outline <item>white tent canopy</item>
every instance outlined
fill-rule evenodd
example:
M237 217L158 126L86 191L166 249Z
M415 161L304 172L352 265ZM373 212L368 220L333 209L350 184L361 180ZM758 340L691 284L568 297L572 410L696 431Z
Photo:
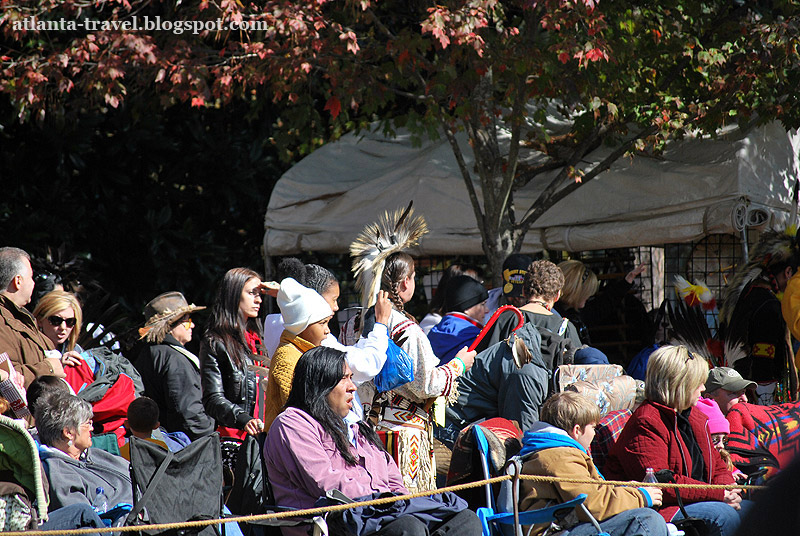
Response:
M743 135L737 132L715 139L689 139L673 143L661 158L639 156L619 159L610 169L567 196L537 220L525 238L524 252L546 249L577 251L693 241L714 233L737 233L746 219L751 226L784 226L793 213L791 191L798 178L800 137L775 123ZM423 255L482 254L481 240L470 201L449 143L444 138L413 148L409 133L400 132L396 138L385 138L380 134L348 135L315 151L290 169L278 181L272 193L266 215L264 243L266 255L285 255L308 251L346 253L355 236L384 211L403 207L412 199L417 213L424 216L430 229L415 253ZM555 174L544 174L513 194L518 220ZM586 162L587 169L608 154L608 149L597 149ZM474 164L465 136L459 138L468 168Z

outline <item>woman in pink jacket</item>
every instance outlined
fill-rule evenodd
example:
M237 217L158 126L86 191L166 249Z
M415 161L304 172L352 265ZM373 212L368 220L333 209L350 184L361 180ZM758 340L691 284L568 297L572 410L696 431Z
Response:
M291 391L284 410L273 422L265 442L263 452L276 503L280 506L310 508L330 490L336 490L354 499L364 499L379 494L404 494L408 492L398 468L370 426L364 422L349 423L345 421L355 399L355 387L345 353L321 345L305 352L295 366ZM475 536L481 533L480 521L461 498L449 496L438 504L448 506L445 510L411 509L413 499L384 515L377 509L365 510L360 514L354 512L334 533L344 536L409 536ZM297 536L308 533L303 527L282 527L284 536ZM357 530L360 519L361 530Z
M695 407L703 390L708 372L708 365L703 357L689 351L684 346L667 346L658 349L650 356L645 381L645 401L633 414L610 452L604 471L607 478L642 481L648 468L653 468L656 473L665 469L674 472L675 483L700 485L715 484L732 485L730 489L686 488L679 490L689 516L705 519L710 529L710 536L728 536L734 534L739 524L740 514L751 505L748 501L742 501L741 490L733 488L734 478L711 441L706 416ZM678 508L674 489L664 489L662 514L668 522L684 517Z

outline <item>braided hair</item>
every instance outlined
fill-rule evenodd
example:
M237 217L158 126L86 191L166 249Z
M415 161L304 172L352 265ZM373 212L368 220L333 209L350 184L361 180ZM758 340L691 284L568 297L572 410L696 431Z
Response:
M315 264L305 264L305 278L304 285L314 290L321 295L325 294L332 286L338 282L334 274L326 268Z
M405 313L404 304L399 294L399 284L406 278L411 276L414 272L414 259L408 254L401 251L390 255L386 260L383 272L381 278L381 290L387 291L394 307L400 312Z

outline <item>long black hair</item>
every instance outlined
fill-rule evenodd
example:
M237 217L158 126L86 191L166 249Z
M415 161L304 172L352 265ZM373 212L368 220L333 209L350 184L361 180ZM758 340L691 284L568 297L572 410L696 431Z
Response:
M240 305L243 288L249 280L254 278L261 279L258 273L250 269L241 267L228 270L218 288L211 312L211 316L206 334L206 338L216 338L220 339L237 366L241 368L251 353L246 341L246 331L250 330L258 333L258 326L254 319L243 321L240 310Z
M303 410L314 418L333 439L338 450L348 465L356 465L356 460L351 451L345 422L342 417L334 413L328 401L327 397L343 377L346 363L346 354L336 349L320 346L306 351L300 358L295 367L291 390L285 407L293 407ZM382 450L384 448L377 435L363 420L359 425L360 432L369 441Z

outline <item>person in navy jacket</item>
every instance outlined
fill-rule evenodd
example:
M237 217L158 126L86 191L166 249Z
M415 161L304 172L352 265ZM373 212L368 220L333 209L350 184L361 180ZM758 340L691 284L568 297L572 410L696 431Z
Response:
M488 298L488 291L480 282L467 275L460 275L450 279L445 289L445 308L448 312L437 325L432 328L428 335L433 351L440 360L440 365L447 363L465 346L469 347L478 335L483 327L483 320L487 312L486 302Z

